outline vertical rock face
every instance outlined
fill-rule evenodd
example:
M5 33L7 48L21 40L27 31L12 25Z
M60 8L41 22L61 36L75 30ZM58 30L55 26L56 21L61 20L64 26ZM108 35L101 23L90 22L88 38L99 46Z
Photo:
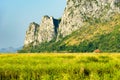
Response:
M48 42L52 40L54 38L56 38L57 34L57 30L59 22L59 21L53 18L54 17L44 16L42 19L41 23L39 24L41 25L39 25L35 23L31 23L28 30L27 30L24 44L26 46L30 44L35 45L39 44L43 42Z
M51 40L57 36L56 32L57 33L56 29L57 31L58 25L58 21L52 17L44 16L40 25L38 35L38 41L39 43L47 41L47 42ZM57 24L57 25L56 26L56 24Z
M116 12L120 12L120 0L67 0L67 5L66 7L63 15L62 18L59 28L59 34L57 35L64 37L67 35L71 34L74 31L78 29L83 25L85 21L90 21L90 20L94 21L99 20L97 19L104 20L106 18L111 16L112 14L112 13Z
M37 33L38 34L39 25L37 23L33 22L32 24L31 22L29 28L26 32L26 34L24 44L26 46L31 43L33 43L34 46L37 42L38 37Z
M27 30L26 34L25 43L23 44L28 45L30 44L37 45L43 42L48 42L57 37L59 41L59 38L64 37L70 34L74 31L79 29L80 27L84 25L84 22L98 22L103 21L113 16L114 12L120 13L120 0L67 0L67 5L64 11L64 13L61 19L61 21L60 26L58 20L53 18L54 17L45 16L43 17L41 22L40 25L39 25L35 23L31 23L28 30ZM58 27L58 25L59 26L59 30Z

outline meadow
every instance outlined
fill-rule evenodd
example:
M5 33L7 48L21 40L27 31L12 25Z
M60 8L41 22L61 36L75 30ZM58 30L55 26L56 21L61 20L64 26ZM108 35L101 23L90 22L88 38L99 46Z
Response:
M59 54L53 53L43 53L41 54L35 53L33 54L0 54L0 80L120 80L120 54L118 53L96 53L98 54L92 53L71 53L73 54L67 53L57 53Z

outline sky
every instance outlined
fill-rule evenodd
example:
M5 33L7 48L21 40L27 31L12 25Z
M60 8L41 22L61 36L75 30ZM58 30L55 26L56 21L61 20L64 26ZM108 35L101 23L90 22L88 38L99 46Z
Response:
M39 24L40 24L40 23L42 16L47 15L52 16L56 18L60 18L62 15L63 14L66 3L66 0L0 0L0 48L5 48L12 47L17 48L23 46L25 37L26 30L27 30L29 25L31 22L35 22Z

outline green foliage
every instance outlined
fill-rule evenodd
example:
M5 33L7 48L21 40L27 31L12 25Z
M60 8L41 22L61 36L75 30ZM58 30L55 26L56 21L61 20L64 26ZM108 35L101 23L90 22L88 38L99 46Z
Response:
M61 22L61 18L58 19L59 23Z
M120 57L119 59L120 55L118 54L94 54L94 55L89 53L89 54L51 54L12 54L0 55L0 80L97 80L119 80L120 78Z
M86 23L86 25L80 28L80 30L75 31L71 34L63 38L64 37L60 34L59 36L60 40L56 42L56 38L49 42L44 42L38 45L34 46L33 47L31 43L29 46L23 48L22 50L18 51L19 52L23 52L21 53L26 52L24 53L29 52L33 52L31 53L38 52L92 52L97 49L98 49L102 52L120 52L120 42L119 44L120 38L120 24L119 19L120 21L120 15L117 15L117 14L113 17L111 17L109 21L100 22L99 19L90 20L88 21L93 21L92 23L94 24L88 24L91 22ZM74 43L74 41L77 41L77 43ZM71 45L69 44L72 44L72 42L75 44Z
M86 40L82 42L78 45L74 45L70 46L70 45L68 46L64 43L63 42L66 38L67 40L67 37L62 40L58 42L52 41L39 44L41 45L33 46L29 46L29 48L25 49L25 48L22 50L18 52L92 52L97 49L99 49L103 52L120 52L120 42L119 44L120 38L120 34L119 32L120 26L118 25L114 27L116 28L110 33L106 34L98 35L94 37L93 36L93 40Z
M116 8L117 7L120 7L120 1L119 1L115 3Z

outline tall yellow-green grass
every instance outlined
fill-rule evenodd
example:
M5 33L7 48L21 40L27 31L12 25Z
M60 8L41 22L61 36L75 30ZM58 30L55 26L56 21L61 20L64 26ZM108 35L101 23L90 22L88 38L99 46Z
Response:
M81 54L83 53L71 53L73 54L65 53L60 53L56 54L46 53L39 54L35 53L37 54L0 54L0 80L120 80L120 54L118 53L105 53L99 54L87 53Z

